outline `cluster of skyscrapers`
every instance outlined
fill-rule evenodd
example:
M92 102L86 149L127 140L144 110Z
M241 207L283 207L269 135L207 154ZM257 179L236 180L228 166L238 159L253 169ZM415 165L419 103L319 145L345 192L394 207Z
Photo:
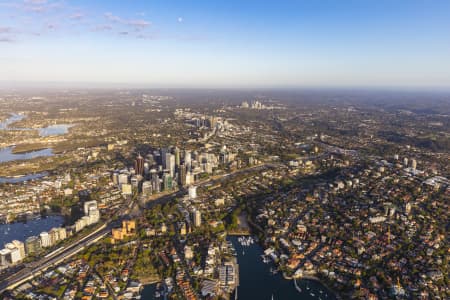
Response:
M144 157L139 153L134 162L134 168L121 170L117 171L113 173L113 182L119 186L124 195L130 195L135 191L139 191L146 196L157 193L174 189L179 186L190 186L195 182L200 173L212 173L214 168L217 167L220 161L218 156L212 153L192 151L187 150L183 151L176 147L170 147L156 150L148 154Z

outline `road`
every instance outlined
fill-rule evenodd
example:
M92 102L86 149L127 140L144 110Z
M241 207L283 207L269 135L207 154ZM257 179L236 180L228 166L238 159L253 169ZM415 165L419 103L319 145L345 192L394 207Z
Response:
M109 220L93 232L77 240L73 241L70 245L66 246L59 252L49 256L29 264L20 270L3 279L0 283L0 294L21 284L33 278L46 270L50 267L54 266L60 263L83 250L85 248L93 244L110 233L112 228L117 227L121 218L115 222ZM269 168L279 167L279 164L263 164L235 171L231 173L216 176L196 183L197 186L217 183L238 175ZM158 203L163 203L177 197L184 195L186 192L185 188L175 192L161 197L149 203L151 205ZM127 215L132 209L135 203L130 200L129 202L124 204L119 210L117 215L121 217Z
M36 261L25 265L25 267L18 271L13 273L0 281L0 295L7 290L15 287L33 278L37 275L43 272L50 267L58 264L83 250L85 248L93 244L110 233L112 228L117 227L120 222L121 217L127 214L132 204L131 201L123 204L119 209L117 213L120 216L118 221L113 221L109 220L101 225L97 229L85 236L80 236L79 239L75 240L70 244L66 246L60 251L51 255L43 257Z

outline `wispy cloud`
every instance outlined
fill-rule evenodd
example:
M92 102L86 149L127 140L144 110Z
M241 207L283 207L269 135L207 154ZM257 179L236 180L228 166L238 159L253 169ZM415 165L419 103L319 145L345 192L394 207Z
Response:
M107 11L104 15L107 19L108 20L114 23L118 23L135 27L147 27L151 25L151 22L147 21L143 19L126 19L113 14L114 13L108 12Z
M15 42L15 40L11 38L7 37L0 37L0 43L11 43Z
M48 2L48 0L24 0L25 4L26 3L37 5L41 5L49 3Z
M74 13L68 17L70 18L68 19L76 20L80 20L84 18L86 16L82 13Z
M75 6L67 0L21 0L17 1L9 0L0 0L0 9L5 9L16 16L13 20L21 20L21 23L13 25L8 23L0 25L0 37L3 42L22 41L21 37L25 38L33 36L38 37L53 34L63 35L76 32L78 34L87 34L92 33L116 35L130 38L145 39L152 39L161 38L152 31L152 22L145 17L146 12L140 12L127 16L113 12L95 13L95 11L90 11L86 14L86 9L82 6ZM184 22L183 18L179 17L177 22Z
M128 22L127 20L127 25L138 27L147 27L151 25L151 23L147 21L143 20L129 20Z
M106 12L104 15L109 21L114 22L122 23L123 21L124 20L120 17L115 15L110 12Z
M14 32L13 31L12 27L0 27L0 34L10 33Z
M104 25L99 25L93 26L95 27L91 30L94 31L109 31L113 29L113 27L111 25L107 24L102 24Z

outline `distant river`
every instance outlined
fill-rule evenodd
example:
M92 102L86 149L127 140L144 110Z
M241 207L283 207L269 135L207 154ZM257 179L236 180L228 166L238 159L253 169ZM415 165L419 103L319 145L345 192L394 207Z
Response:
M43 128L39 129L39 134L44 137L47 136L62 135L68 133L69 128L73 126L74 125L68 124L59 124L57 125L53 125Z
M12 154L13 147L8 147L0 149L0 163L5 162L16 160L22 160L31 159L36 157L47 156L52 156L53 154L52 149L49 148L40 150L17 154ZM51 125L47 127L38 129L39 131L39 135L43 137L61 135L68 133L69 128L73 126L72 124L59 124L55 125ZM30 128L20 128L10 127L10 125L14 123L24 119L26 116L22 114L11 114L11 116L2 122L0 122L0 130L37 130ZM0 183L2 180L0 177Z
M20 176L18 177L0 177L0 183L19 183L31 180L34 180L39 179L48 175L48 173L46 172L41 172L43 173L38 173Z
M37 157L48 156L52 156L53 152L51 148L48 148L40 150L23 153L17 153L19 154L12 153L13 147L8 147L0 149L0 163L16 160L23 160L32 159Z
M0 123L0 130L39 130L39 135L43 137L50 136L58 135L62 135L68 133L69 128L73 126L73 124L59 124L51 125L46 127L35 129L31 128L13 127L8 126L19 121L23 120L26 116L22 114L17 114L13 113L11 116L4 121Z
M38 219L30 220L24 223L20 222L9 224L0 224L0 248L3 248L5 243L11 242L13 240L19 240L23 242L29 237L35 235L39 235L43 231L47 231L54 227L58 227L62 225L64 221L64 218L60 216L49 216Z

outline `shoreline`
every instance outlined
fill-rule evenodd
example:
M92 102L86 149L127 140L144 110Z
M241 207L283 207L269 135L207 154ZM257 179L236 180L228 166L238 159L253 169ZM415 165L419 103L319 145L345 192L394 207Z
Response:
M1 176L0 174L0 181L1 179L8 180L20 180L21 178L30 176L30 177L34 176L38 176L42 175L42 177L44 176L48 176L50 172L44 171L41 172L34 172L25 174L21 174L9 176Z
M337 300L341 300L343 299L341 295L334 289L332 288L326 283L318 277L310 275L305 275L300 278L296 278L289 276L286 275L285 272L280 272L283 279L284 280L288 281L299 280L305 279L306 280L316 281L329 291L329 293L333 295ZM256 245L262 249L264 249L260 242L256 242ZM277 268L278 270L278 264L277 264L272 261ZM249 235L254 236L254 233ZM232 235L231 235L229 236L234 236Z
M303 275L302 277L296 278L288 276L283 272L282 271L282 275L284 279L289 281L302 280L304 279L307 280L315 281L319 283L329 290L338 300L342 300L342 297L333 289L326 283L324 282L319 278L315 276L311 275Z

